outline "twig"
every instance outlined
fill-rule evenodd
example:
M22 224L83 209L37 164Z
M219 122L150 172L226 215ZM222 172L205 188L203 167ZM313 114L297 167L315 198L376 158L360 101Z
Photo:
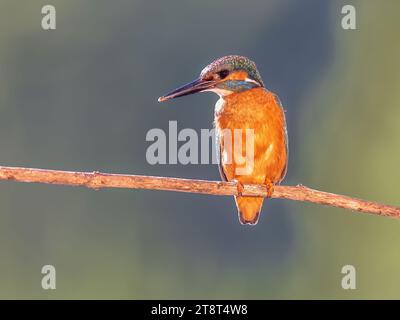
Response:
M0 180L10 180L19 182L52 184L59 185L81 186L94 189L111 188L145 189L160 190L218 195L267 196L267 190L265 186L261 185L245 185L243 190L239 193L239 188L235 182L224 182L149 176L112 174L96 172L74 172L0 166ZM400 218L400 207L386 205L321 191L316 190L303 186L299 185L297 186L275 186L273 191L272 198L279 198L309 202L379 215Z

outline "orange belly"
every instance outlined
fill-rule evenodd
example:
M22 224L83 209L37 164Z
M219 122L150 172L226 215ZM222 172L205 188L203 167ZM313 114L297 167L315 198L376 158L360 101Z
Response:
M215 113L215 120L216 132L219 140L220 154L220 165L227 181L236 180L243 184L260 184L273 185L280 182L284 177L286 173L288 151L287 144L286 126L284 112L276 96L263 88L255 88L243 92L230 94L217 102ZM262 205L262 198L253 198L243 197L236 200L240 214L248 216L241 222L252 221L257 218Z
M284 178L287 162L287 153L286 128L284 112L275 95L262 88L256 88L246 91L226 96L223 100L218 102L215 115L215 123L217 135L219 136L221 157L221 164L228 180L237 180L243 183L278 183ZM249 135L253 129L254 152L247 150L246 137L246 128ZM244 169L245 167L253 169L243 175ZM250 163L252 159L248 158L254 153L253 165ZM227 139L232 138L230 143L223 138L224 134ZM237 132L242 132L241 139ZM226 136L226 131L231 133ZM247 141L251 143L251 139L247 139Z

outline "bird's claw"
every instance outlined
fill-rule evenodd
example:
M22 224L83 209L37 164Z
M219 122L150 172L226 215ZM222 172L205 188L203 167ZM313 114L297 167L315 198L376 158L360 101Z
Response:
M240 181L236 180L233 181L236 183L236 184L238 196L242 196L242 194L244 191L244 186Z
M267 194L267 198L272 198L272 195L274 191L274 187L273 183L269 182L266 183Z

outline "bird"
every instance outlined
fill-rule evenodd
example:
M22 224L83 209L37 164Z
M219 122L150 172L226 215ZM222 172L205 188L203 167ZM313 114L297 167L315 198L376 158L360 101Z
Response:
M281 183L287 173L288 157L288 136L284 109L277 95L266 88L255 63L247 57L236 55L229 55L217 59L204 68L197 79L162 96L157 100L160 102L200 92L215 92L219 97L214 110L214 122L216 137L218 164L222 181L233 181L237 183L238 192L235 198L240 224L251 225L256 225L259 219L264 197L241 196L245 184L258 184L265 185L267 190L267 198L272 196L275 185ZM250 139L245 135L250 132ZM239 134L234 133L239 130Z

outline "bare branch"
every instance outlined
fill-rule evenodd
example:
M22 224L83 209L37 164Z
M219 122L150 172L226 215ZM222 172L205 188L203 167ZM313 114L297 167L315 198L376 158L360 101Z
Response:
M263 185L245 185L242 191L235 182L224 182L149 176L112 174L96 172L76 172L10 167L0 166L0 180L10 180L19 182L34 183L40 183L60 185L81 186L94 189L111 188L144 189L159 190L218 195L267 196L267 188ZM298 186L275 186L273 191L272 198L280 198L314 203L384 216L400 218L400 207L386 205L321 191L316 190L300 185Z

